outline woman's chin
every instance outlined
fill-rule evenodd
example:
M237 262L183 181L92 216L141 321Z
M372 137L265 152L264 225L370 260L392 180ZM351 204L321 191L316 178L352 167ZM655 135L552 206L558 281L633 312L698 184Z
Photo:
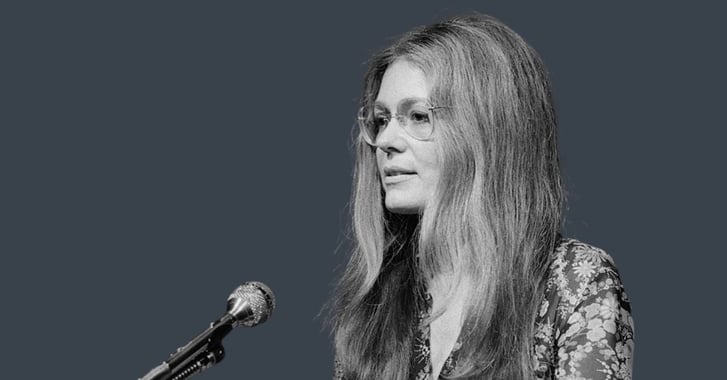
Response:
M385 202L385 205L388 211L397 214L415 214L419 213L423 206L410 202L399 202L392 200L391 201L387 198Z

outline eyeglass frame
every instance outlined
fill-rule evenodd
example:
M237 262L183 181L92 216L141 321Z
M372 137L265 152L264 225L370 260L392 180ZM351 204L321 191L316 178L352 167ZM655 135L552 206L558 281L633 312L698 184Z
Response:
M434 110L439 109L450 108L446 106L437 106L432 104L428 99L412 98L401 100L397 106L397 110L404 101L422 101L426 104L426 108L429 120L428 122L431 126L431 130L427 136L423 138L415 136L410 130L410 116L405 115L401 115L398 113L390 113L387 108L387 120L385 124L387 128L393 119L396 119L399 124L406 133L411 137L420 141L426 141L430 139L434 132ZM377 136L373 138L368 132L369 125L368 127L365 122L371 118L371 116L362 116L367 110L375 108L374 106L363 106L359 108L357 119L359 130L365 142L374 147L378 146L375 142Z

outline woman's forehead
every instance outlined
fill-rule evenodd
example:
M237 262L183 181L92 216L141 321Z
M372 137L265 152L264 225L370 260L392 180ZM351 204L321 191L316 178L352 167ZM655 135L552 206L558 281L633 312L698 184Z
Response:
M396 108L402 100L411 99L428 99L429 95L429 84L424 72L415 65L405 60L397 60L388 67L383 75L381 83L375 102L390 109Z

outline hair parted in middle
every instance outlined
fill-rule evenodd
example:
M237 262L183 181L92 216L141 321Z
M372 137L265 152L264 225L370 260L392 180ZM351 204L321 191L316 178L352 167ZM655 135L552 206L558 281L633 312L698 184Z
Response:
M411 354L412 324L423 305L418 295L425 281L446 273L453 280L450 293L466 282L465 320L455 375L462 378L526 378L532 375L531 351L534 319L540 302L550 256L559 237L562 209L564 200L558 158L556 120L547 72L539 56L519 35L495 19L484 15L458 17L410 32L372 58L364 80L363 107L374 104L386 69L396 61L404 60L421 69L428 81L431 103L445 108L436 109L434 131L442 174L434 196L419 215L399 215L386 211L382 186L376 162L376 148L357 138L352 203L353 252L334 299L334 323L336 352L347 379L406 379ZM432 311L432 319L443 313L442 309Z

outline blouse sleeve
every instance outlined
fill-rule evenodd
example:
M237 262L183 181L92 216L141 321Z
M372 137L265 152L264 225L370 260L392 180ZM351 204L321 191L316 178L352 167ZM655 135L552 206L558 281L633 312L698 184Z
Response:
M556 343L557 351L555 374L556 379L632 379L633 322L630 312L629 300L624 290L618 273L610 257L599 249L588 246L586 250L576 251L565 276L569 278L571 292L564 298L570 298L572 307L569 312L561 315Z

